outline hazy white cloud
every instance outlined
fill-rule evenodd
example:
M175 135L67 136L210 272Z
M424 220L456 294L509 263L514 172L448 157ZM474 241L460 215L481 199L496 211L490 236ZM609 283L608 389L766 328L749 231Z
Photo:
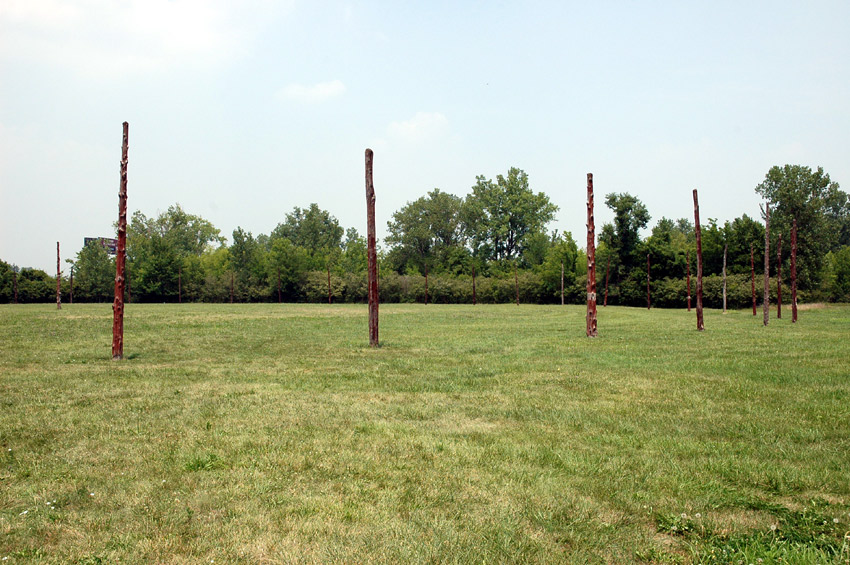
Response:
M445 134L448 129L449 120L442 113L436 112L419 112L410 119L405 121L395 121L390 124L387 129L388 135L398 139L411 142L416 142L438 138Z
M288 85L279 91L279 97L285 100L291 100L310 103L322 102L326 100L340 96L346 91L345 85L339 80L319 83L313 85L293 84Z
M225 0L130 0L119 2L108 0L3 0L0 4L0 58L25 60L70 69L83 74L147 72L187 65L211 66L238 56L247 50L253 30L267 20L271 11L280 7L268 0L250 0L236 4Z

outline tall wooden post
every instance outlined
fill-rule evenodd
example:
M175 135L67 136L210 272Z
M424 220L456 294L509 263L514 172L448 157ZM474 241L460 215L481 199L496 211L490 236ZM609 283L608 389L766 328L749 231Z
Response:
M56 301L57 309L61 309L61 282L60 259L60 244L57 240L57 270L56 279L57 283L56 290Z
M375 201L375 194L373 180L373 152L370 148L365 150L365 173L367 216L367 246L368 268L368 292L369 314L369 332L370 346L379 347L379 301L376 242Z
M687 250L686 253L687 278L687 311L690 312L691 310L691 278L689 258L689 250Z
M770 278L769 269L769 216L769 204L765 204L765 241L764 264L764 286L763 309L763 322L764 326L767 326L769 322L769 282Z
M178 303L182 303L182 266L178 266Z
M564 264L562 260L561 265L560 291L561 305L564 305Z
M701 236L701 229L699 215L698 194L695 188L693 192L696 241L697 267L696 300L697 326L698 331L704 331L703 302L703 266Z
M520 305L519 290L518 282L517 265L516 261L514 263L515 279L515 283L516 303L518 307Z
M18 296L17 275L17 269L13 269L13 276L14 298L14 303L18 305Z
M596 296L595 246L595 234L594 211L593 188L593 177L592 173L587 173L587 283L586 287L587 295L586 334L589 338L598 336L597 325Z
M791 245L791 254L790 267L791 271L790 275L791 281L791 297L792 319L792 323L796 323L797 319L797 303L796 264L797 242L797 223L795 217L792 222Z
M70 304L73 304L74 286L74 269L72 264L70 271Z
M326 265L327 269L327 273L328 295L328 303L331 304L332 302L332 295L331 280L330 276L329 263Z
M753 245L751 242L751 282L752 302L752 306L753 316L756 316L757 312L756 307L755 280L754 263L754 254Z
M122 156L120 166L119 200L118 239L116 253L116 265L115 294L113 306L113 332L112 355L113 360L121 360L123 356L123 326L124 304L126 248L127 204L127 177L128 155L128 122L123 122Z
M723 263L722 278L722 290L723 310L724 315L727 310L727 264L728 242L724 247Z
M647 307L648 311L651 307L650 292L650 254L647 254Z
M781 268L782 264L782 233L778 234L777 259L776 269L777 273L777 319L781 319L782 295L781 293L782 287Z
M282 297L281 280L280 267L278 267L277 270L277 287L279 303L282 303Z
M472 301L473 305L476 305L477 301L476 290L476 275L475 266L473 262L472 269Z
M605 307L607 306L608 290L609 280L610 258L610 254L607 260L606 267L605 290L603 306Z

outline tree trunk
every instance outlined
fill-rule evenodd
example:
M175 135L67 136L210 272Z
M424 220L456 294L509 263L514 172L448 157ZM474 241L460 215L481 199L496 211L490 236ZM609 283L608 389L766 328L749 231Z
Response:
M782 266L782 234L778 234L777 259L776 272L777 270L777 319L781 319L782 295L781 293L782 289L781 266Z
M121 360L123 356L123 325L125 278L127 214L127 177L128 155L128 133L129 127L128 122L123 122L122 156L120 166L119 204L118 235L116 254L116 265L115 294L113 306L113 333L112 356L113 360Z
M703 302L703 266L701 236L701 229L699 215L698 194L695 188L693 191L696 239L697 266L696 301L697 325L698 331L704 331Z
M379 301L376 244L375 199L375 194L373 182L373 152L370 148L365 150L365 173L367 216L367 245L368 267L368 291L370 347L379 347L379 336L378 317Z
M753 316L757 316L756 298L755 289L755 285L754 258L754 254L753 245L751 242L751 284L752 300L752 304Z
M605 290L603 306L606 308L607 304L609 280L610 258L610 254L607 260L606 267Z
M587 177L587 286L586 284L587 296L586 333L587 337L596 337L598 334L597 326L596 291L595 254L595 234L594 211L593 188L593 174L588 172Z
M691 310L691 278L689 258L689 249L686 253L687 278L687 311L690 312Z
M476 273L474 263L472 266L472 301L473 305L476 305L477 301L476 292Z
M792 319L792 323L796 323L797 319L797 304L796 263L797 241L797 227L796 218L794 218L792 222L791 247L791 254L790 267L791 271L790 275L791 281L791 297Z
M561 265L561 277L560 282L561 284L560 289L561 305L564 305L564 265L562 260Z
M57 283L56 292L56 301L57 309L61 309L61 282L60 259L60 244L57 240L57 270L56 279Z
M770 278L769 271L769 204L766 204L765 209L765 245L764 268L764 286L763 309L763 322L764 326L767 326L769 322L769 282Z
M727 310L727 263L728 243L724 247L723 263L722 278L723 288L722 286L723 313L725 314Z

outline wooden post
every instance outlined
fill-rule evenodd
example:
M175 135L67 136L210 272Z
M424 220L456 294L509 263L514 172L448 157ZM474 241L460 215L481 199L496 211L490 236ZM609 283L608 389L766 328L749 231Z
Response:
M650 254L647 254L647 307L648 311L651 307L650 294Z
M564 264L562 260L561 265L561 270L560 289L561 305L564 305Z
M368 293L369 315L369 338L371 347L379 347L379 301L376 242L375 201L375 194L373 180L373 152L370 148L365 150L365 173L367 216L367 246L368 268Z
M598 336L597 323L596 298L595 246L595 234L594 211L593 188L593 177L592 173L587 173L587 283L586 287L587 295L586 334L589 338Z
M327 273L328 293L328 303L332 305L332 295L331 280L330 276L329 263L326 265L327 269Z
M477 301L476 292L476 275L475 266L473 262L472 269L472 299L473 305L476 305Z
M790 275L791 281L791 297L792 319L792 323L796 323L797 319L797 301L796 268L797 237L797 223L795 217L792 222L791 245L791 254L790 267L791 271Z
M693 190L695 224L697 263L696 303L697 323L697 331L704 331L703 302L703 266L701 236L701 229L699 215L698 194L696 189Z
M690 312L691 310L691 278L689 258L689 250L687 250L686 253L687 278L687 311Z
M118 239L116 254L116 265L115 294L113 306L113 333L112 356L113 360L123 360L123 327L125 276L127 215L127 177L128 155L128 122L123 122L122 156L120 166L119 200Z
M70 271L70 304L73 304L74 286L74 268L72 264Z
M607 306L608 290L609 280L610 258L610 254L607 259L606 267L605 290L603 306L605 307Z
M13 269L13 276L14 298L14 303L18 305L18 296L17 275L17 269Z
M782 262L782 255L781 251L782 247L782 233L778 234L777 259L776 269L777 273L777 319L781 319L782 296L781 292L782 286L781 270Z
M769 279L770 281L769 269L769 204L765 204L765 244L764 267L764 286L763 309L763 322L764 326L767 326L769 322Z
M60 259L60 244L57 240L57 271L56 278L57 282L56 293L56 301L57 309L61 310L61 282Z
M725 244L724 249L723 263L722 278L722 288L723 310L724 315L727 310L727 262L728 244Z
M425 266L425 305L428 305L428 297L429 299L428 292L429 291L428 284L428 266L426 261Z
M178 266L178 303L182 303L182 266Z
M756 307L756 301L754 271L754 254L753 245L751 242L751 282L752 304L753 316L756 316L757 312Z
M282 303L282 299L281 280L280 267L278 267L277 270L277 287L279 303Z
M514 264L515 278L515 283L516 303L518 307L520 305L519 292L518 279L517 268L517 264L515 260Z

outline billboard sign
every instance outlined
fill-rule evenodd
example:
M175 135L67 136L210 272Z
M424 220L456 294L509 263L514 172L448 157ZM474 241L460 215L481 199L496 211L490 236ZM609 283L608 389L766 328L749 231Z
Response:
M92 243L96 243L100 245L105 248L110 255L116 255L117 249L118 240L116 239L99 237L95 238L85 237L84 240L84 247Z

